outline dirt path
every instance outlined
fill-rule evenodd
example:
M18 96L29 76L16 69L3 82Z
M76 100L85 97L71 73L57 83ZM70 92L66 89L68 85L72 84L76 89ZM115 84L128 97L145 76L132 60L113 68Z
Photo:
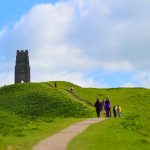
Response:
M67 145L73 137L82 132L89 126L92 124L99 122L100 122L104 119L94 118L90 118L92 119L88 119L84 121L77 123L76 123L61 131L43 140L36 145L33 149L34 150L66 150L67 146Z

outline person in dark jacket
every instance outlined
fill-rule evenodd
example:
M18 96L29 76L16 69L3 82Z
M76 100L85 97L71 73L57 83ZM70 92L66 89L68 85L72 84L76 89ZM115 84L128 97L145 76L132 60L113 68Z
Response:
M118 117L117 116L117 107L115 106L114 105L113 110L114 118Z
M54 84L55 88L57 88L57 84L56 80Z
M96 109L97 116L99 119L100 115L100 111L102 111L102 105L100 101L98 100L100 99L97 99L94 105Z
M110 101L107 97L105 103L106 116L107 117L111 117L111 111L110 113L111 105Z

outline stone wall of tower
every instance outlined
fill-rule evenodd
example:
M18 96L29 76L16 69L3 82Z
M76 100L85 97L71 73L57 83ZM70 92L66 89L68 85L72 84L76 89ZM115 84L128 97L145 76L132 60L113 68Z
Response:
M16 58L15 73L15 83L28 82L30 82L30 68L29 61L28 50L20 50L22 51L17 50Z

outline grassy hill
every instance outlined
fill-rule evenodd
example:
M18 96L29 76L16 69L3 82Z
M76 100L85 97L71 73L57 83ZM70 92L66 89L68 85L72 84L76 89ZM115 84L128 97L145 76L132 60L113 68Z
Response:
M22 150L28 150L38 141L43 138L60 130L72 123L81 120L84 118L96 116L94 108L90 106L95 100L97 98L103 99L109 97L112 105L120 104L122 108L122 118L113 119L109 119L99 124L92 125L87 131L74 138L69 145L68 149L73 150L93 150L101 148L108 148L108 150L132 150L133 148L137 150L145 149L149 149L150 145L150 106L150 90L143 88L115 88L105 89L87 88L83 88L68 82L59 81L57 84L57 88L54 88L54 82L20 84L12 85L0 88L0 150L6 149L7 146L18 147ZM72 85L74 88L74 93L71 93L69 90Z
M70 94L67 91L56 88L52 88L47 85L48 84L42 83L33 83L31 84L19 84L13 85L6 87L0 89L1 96L0 99L0 106L1 110L16 114L22 117L36 119L42 116L48 116L46 115L53 117L59 116L60 117L71 117L69 116L76 117L83 117L83 116L87 117L89 114L88 108L87 110L85 105L76 99Z
M111 101L112 106L117 105L115 104L120 104L122 108L122 118L113 119L106 120L100 124L96 124L88 128L88 130L82 134L81 134L73 139L71 143L69 145L68 150L77 150L75 149L82 150L93 150L101 148L102 149L106 148L109 150L134 150L132 149L141 150L149 150L150 148L150 89L140 88L123 88L101 89L94 89L89 88L85 89L76 89L76 92L82 97L86 99L88 99L94 102L96 97L103 99L106 97L109 97Z
M51 87L46 83L31 83L29 84L17 84L4 87L0 87L0 149L6 149L10 144L14 147L19 145L23 149L30 149L33 144L37 141L38 137L40 139L45 136L57 131L76 121L80 120L82 119L74 119L77 118L84 118L92 116L92 108L86 105L84 102L80 101L68 92L68 91L61 89ZM53 127L49 130L50 125ZM42 131L45 127L47 130ZM36 133L36 137L32 136ZM46 134L44 136L43 132Z

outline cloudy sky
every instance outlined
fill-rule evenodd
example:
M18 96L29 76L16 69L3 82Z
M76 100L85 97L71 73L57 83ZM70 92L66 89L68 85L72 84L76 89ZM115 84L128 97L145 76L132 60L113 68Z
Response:
M29 50L31 73L31 80L34 82L54 80L60 80L69 81L85 87L150 87L150 4L150 0L69 0L6 0L4 1L0 1L0 85L9 84L14 83L14 68L15 64L16 50L27 49Z

